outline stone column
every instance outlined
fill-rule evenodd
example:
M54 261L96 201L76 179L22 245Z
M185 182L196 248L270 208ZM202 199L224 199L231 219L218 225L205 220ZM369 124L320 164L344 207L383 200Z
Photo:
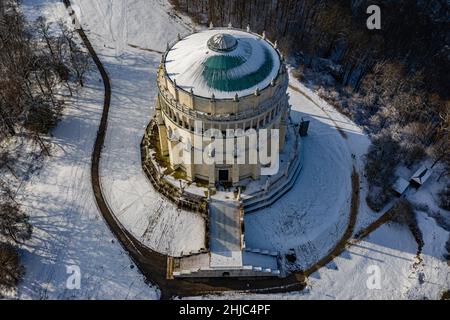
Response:
M179 102L179 91L177 86L176 79L173 80L174 90L174 97L177 102Z
M212 165L208 165L209 173L209 186L212 188L216 187L215 186L216 177L215 176L215 164L210 164Z
M191 107L194 111L195 109L195 97L193 89L191 87L190 91Z
M252 165L252 178L256 180L260 178L261 174L261 165L259 164L254 164L256 165Z
M282 150L285 144L287 130L288 120L289 120L290 106L288 105L283 113L281 117L280 128L280 134L279 139L280 143L279 148L280 146L280 151ZM288 104L288 101L286 101L286 104Z
M158 126L160 147L161 153L163 156L167 156L169 154L168 145L167 140L168 142L167 131L166 126L163 124L159 124Z
M185 152L189 152L190 162L185 164L186 174L186 176L187 180L192 181L194 180L195 175L194 156L194 152L193 147L187 146L192 149L189 151L191 152L187 151Z
M159 95L158 94L156 105L155 112L156 110L156 119L158 127L160 149L163 156L167 156L168 154L167 133L167 129L164 123L164 121L161 108L160 99L161 99Z
M233 164L231 170L231 174L232 182L233 186L237 186L239 182L239 165L237 164Z
M283 148L284 148L286 135L287 125L286 120L284 119L282 119L280 124L279 135L279 147L280 153Z
M211 96L210 101L210 113L212 114L216 114L216 102L214 92Z

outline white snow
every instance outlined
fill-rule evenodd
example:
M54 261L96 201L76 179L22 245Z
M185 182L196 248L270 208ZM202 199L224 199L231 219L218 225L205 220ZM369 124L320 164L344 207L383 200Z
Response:
M291 116L295 124L301 121L302 116L311 120L309 133L307 137L302 140L303 168L294 187L279 201L270 207L245 216L245 222L246 230L245 234L246 246L278 251L285 253L291 249L295 249L299 260L299 266L304 268L328 252L342 235L348 222L350 211L352 162L350 143L339 134L332 121L328 120L328 115L303 95L294 90L289 89L290 101L292 107ZM349 139L361 139L365 144L367 140L359 138L362 133L345 130ZM291 80L292 84L303 91L308 92L304 86Z
M360 173L360 200L358 218L355 233L378 218L381 214L370 211L364 199L367 191L367 184L363 175L363 158L369 145L369 140L356 125L340 114L305 86L291 77L290 83L305 93L310 99L290 91L294 114L298 109L312 119L310 135L304 140L305 158L311 152L316 154L308 160L310 168L317 164L317 169L309 179L305 171L309 169L304 168L294 189L279 202L265 211L246 216L246 238L247 248L258 243L258 248L271 248L275 250L295 248L300 266L306 266L322 257L331 247L345 226L337 223L339 206L343 210L346 197L341 189L348 191L351 160L337 170L333 158L346 157L345 153L354 154L353 164ZM431 216L435 216L448 222L448 212L437 207L435 196L444 183L436 183L437 173L419 191L408 190L408 199L427 212L417 211L417 218L425 243L420 259L416 258L417 244L408 228L392 223L384 224L362 241L344 251L341 255L309 278L307 288L300 292L277 294L263 294L227 293L220 295L209 295L192 299L424 299L439 299L442 293L450 288L450 270L443 256L445 252L445 243L449 238L449 232L440 227ZM367 284L375 269L380 271L381 289L370 289ZM305 217L309 221L308 232L315 232L317 239L309 242L303 233ZM321 210L321 215L315 215L309 210L305 210L301 216L296 211L306 207L304 198L311 204L311 208ZM348 139L339 139L335 126L340 126ZM322 147L332 138L330 154ZM335 207L323 201L328 198L335 202ZM308 145L308 139L314 139L315 145ZM322 224L330 226L328 232L324 231ZM336 186L333 177L341 180ZM308 190L320 187L315 193ZM302 182L308 182L310 186L302 186ZM339 176L341 170L346 173ZM342 219L346 213L342 210ZM303 188L302 192L294 191ZM331 228L335 223L335 231ZM304 166L308 165L307 158Z
M227 202L218 200L213 197L211 204L210 203L209 223L210 235L209 233L211 255L210 262L211 267L242 267L241 236L240 213L237 202Z
M242 254L242 262L244 266L259 266L265 269L278 270L277 260L275 257L259 253L244 251Z
M408 228L390 223L382 226L364 240L345 251L331 263L309 277L307 288L300 292L295 292L279 294L257 294L227 293L220 295L209 295L192 299L316 299L363 299L439 299L442 292L448 289L450 279L448 267L441 257L442 247L425 246L424 250L423 261L417 268L413 265L417 263L416 254L417 246ZM449 234L436 226L433 221L426 219L419 222L422 230L427 232L425 241L429 243L436 243L436 237L443 241ZM380 276L380 287L371 287L372 280L375 273Z
M280 66L279 56L276 50L266 41L257 35L234 29L213 29L211 30L205 30L189 35L176 43L167 54L165 66L168 75L172 81L175 79L178 86L188 91L192 89L195 95L210 98L213 93L217 99L232 99L237 93L240 97L253 94L258 87L261 90L267 87L273 79L277 76ZM244 90L229 92L211 88L204 77L204 62L211 57L218 56L224 56L237 57L246 61L244 63L227 71L227 78L232 79L237 79L255 72L263 65L266 59L265 54L265 50L270 53L273 64L271 72L263 81ZM209 39L218 33L224 33L232 36L236 38L238 42L237 48L229 52L216 52L208 48L207 44Z
M422 165L413 175L411 178L411 179L420 185L422 185L431 177L432 173L432 169L425 167L427 166Z
M168 15L169 8L158 3L151 5L144 1L87 1L79 0L73 2L79 6L80 20L109 75L112 87L112 95L107 134L100 165L101 180L106 199L110 207L124 227L130 231L147 246L160 252L178 256L185 252L194 251L204 247L204 221L199 215L178 209L154 190L144 173L141 164L140 144L146 128L152 116L156 99L156 72L161 54L138 48L160 50L165 47L165 40L175 38L178 32L186 31L186 27L181 26ZM151 26L158 28L151 32ZM166 35L163 39L160 32Z
M161 57L157 51L164 51L168 40L175 39L178 33L187 33L190 21L173 14L168 4L161 0L148 1L140 0L76 0L75 11L110 75L113 93L106 143L101 164L102 181L107 201L122 223L148 246L164 253L178 254L201 248L204 244L204 222L198 215L176 209L154 191L141 170L139 143L152 113L156 94L156 69ZM118 244L99 214L95 205L89 179L90 157L103 102L103 88L97 73L93 71L85 89L79 93L78 101L66 109L64 118L54 133L52 152L53 156L47 160L42 171L20 190L20 201L24 203L35 227L34 237L23 249L23 260L28 272L15 295L20 298L152 298L158 298L158 291L145 283L125 252ZM294 247L299 259L298 267L307 266L328 252L342 234L348 219L350 203L352 166L363 173L363 158L370 141L356 125L335 110L304 85L292 78L290 83L305 94L290 89L293 119L298 122L303 115L311 120L310 133L304 142L304 167L294 188L279 202L267 209L245 217L247 247L285 252ZM325 268L320 269L309 280L307 289L301 292L263 296L229 293L218 298L329 299L438 298L441 292L449 288L449 271L442 257L448 232L439 227L429 215L440 210L435 206L434 191L430 186L412 195L414 201L427 204L428 210L418 212L418 220L425 239L421 263L416 257L417 246L409 230L394 224L383 225L368 237L343 253ZM38 11L64 18L65 11L58 0L24 0L26 12L33 15ZM367 208L364 199L368 186L360 173L360 204L356 232L380 216ZM66 290L66 265L79 265L82 273L82 290ZM381 269L381 290L367 289L368 270L374 265Z
M25 277L11 298L28 299L158 299L159 293L156 288L146 284L143 277L108 228L98 212L93 196L90 179L90 161L93 144L103 105L103 85L98 82L99 74L94 70L90 75L86 85L73 100L69 99L63 118L49 139L51 146L51 157L47 158L42 169L20 188L17 198L29 215L34 229L32 239L21 248L21 258L26 270ZM23 0L24 12L35 18L38 12L45 15L50 22L66 18L66 11L59 1L47 1ZM65 284L71 274L67 272L67 268L74 265L80 268L81 289L69 290Z
M409 186L410 185L409 181L406 180L401 177L399 177L394 184L392 188L400 195L402 195L406 190Z

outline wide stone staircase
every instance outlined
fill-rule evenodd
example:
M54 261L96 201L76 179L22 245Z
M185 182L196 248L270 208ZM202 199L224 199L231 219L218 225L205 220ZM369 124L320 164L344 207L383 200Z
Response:
M213 196L210 201L209 208L209 221L208 225L209 233L209 253L197 253L179 258L173 258L171 268L173 278L182 277L275 277L280 276L278 261L278 253L261 250L245 248L245 244L243 230L243 210L241 202L234 199L221 199Z

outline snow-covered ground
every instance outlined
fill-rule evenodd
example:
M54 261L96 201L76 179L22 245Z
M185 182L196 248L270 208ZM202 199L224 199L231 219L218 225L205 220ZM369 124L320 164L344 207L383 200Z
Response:
M305 166L294 189L278 203L268 210L246 217L246 243L252 241L276 249L296 248L297 257L305 261L299 261L299 265L307 265L324 254L332 245L332 240L341 232L339 224L334 231L330 226L328 231L324 226L330 223L325 219L336 219L339 215L338 211L327 211L327 203L320 203L327 198L334 199L336 205L343 202L338 201L341 188L345 188L345 176L339 177L339 172L328 171L330 165L334 169L340 156L346 159L353 154L353 164L360 174L360 201L355 233L377 219L381 215L369 209L364 199L367 191L367 184L363 175L363 165L364 155L369 145L369 140L356 125L339 113L305 86L291 77L291 85L306 94L307 98L291 88L290 93L294 118L297 111L312 119L310 135L304 140ZM436 192L443 185L436 182L438 174L435 173L419 191L410 190L407 199L422 210L415 210L419 227L423 235L424 245L421 256L417 258L417 243L408 228L394 223L387 223L379 228L362 241L350 247L326 266L310 276L307 288L301 292L268 295L227 293L217 296L209 295L199 299L397 299L440 299L442 293L450 288L450 269L444 257L446 253L445 244L450 234L433 217L448 217L449 213L436 206ZM316 230L319 241L305 242L302 224L307 214L296 220L298 210L306 210L302 200L303 196L317 208L322 207L325 218L311 214L311 222L307 232ZM328 182L321 188L324 193L304 195L310 190L301 184L306 181L319 186L321 180ZM305 170L313 170L316 163L322 164L322 170L314 174L318 177L309 177ZM374 288L369 285L376 273L380 275L380 288ZM332 141L331 154L326 153L321 145ZM335 187L333 178L341 179L333 195L332 189L327 189L328 185ZM335 127L341 128L345 136L337 134ZM339 168L348 174L349 167L343 166ZM313 145L308 145L308 139L317 139ZM315 154L308 162L308 151ZM313 150L316 145L322 150ZM329 155L333 158L327 162ZM343 193L341 199L346 199ZM352 160L347 165L351 166ZM338 206L330 206L334 209ZM345 217L344 211L341 217Z
M80 20L110 75L112 86L112 101L106 142L101 163L102 184L109 204L124 226L130 230L148 246L162 252L177 255L184 251L198 250L204 246L204 224L200 216L177 209L154 191L141 170L139 144L145 127L150 119L156 95L155 80L156 70L161 55L152 51L163 51L168 40L175 39L178 33L187 33L189 21L181 18L174 19L169 7L162 1L153 2L153 7L142 1L94 1L76 0ZM303 115L312 118L311 134L305 141L305 166L294 189L276 205L246 218L246 242L251 247L276 250L284 252L291 248L299 249L301 266L325 254L342 234L348 221L351 185L352 158L347 141L343 139L325 113L302 95L291 90L293 109L292 118L298 122ZM350 122L347 129L349 135L364 135ZM314 196L322 194L326 201Z
M234 42L235 48L229 52L216 52L210 49L209 39L220 41L212 37L218 34L218 29L213 29L188 35L181 41L176 42L167 54L165 65L168 76L172 81L176 80L178 86L188 91L192 89L195 95L210 98L213 93L216 99L232 99L236 94L241 97L253 94L257 88L266 88L277 75L280 65L278 53L274 49L267 41L259 41L262 39L258 35L252 34L238 30L225 29L228 35L227 42ZM241 60L242 64L227 70L227 78L222 78L218 73L211 76L208 80L202 75L207 70L207 66L211 64L217 56L226 56ZM264 80L244 89L236 85L247 75L257 72L265 64L269 64L270 68L268 74ZM218 90L216 81L219 79L229 81L230 87L236 86L238 89L228 91L222 90ZM214 71L213 67L208 70ZM176 41L175 37L171 42ZM185 54L189 51L189 55Z
M353 155L353 164L360 174L360 201L355 233L378 218L380 214L372 211L364 201L368 188L364 175L364 156L370 143L368 138L359 127L334 109L305 86L291 77L291 102L294 118L297 111L302 116L307 116L311 119L310 134L304 141L305 158L303 170L294 189L272 208L265 211L259 218L260 212L246 219L246 241L258 242L263 239L273 249L295 248L300 266L307 265L321 257L330 249L337 235L341 233L342 222L334 228L330 222L340 216L345 219L347 213L335 211L341 202L342 210L344 201L339 202L339 196L342 189L348 192L345 182L348 177L338 175L342 172L349 174L349 168L342 164L341 168L335 170L341 156L350 167L352 162L348 157ZM418 225L423 235L425 244L419 261L416 256L417 244L408 228L392 223L382 226L363 241L345 251L331 263L311 276L306 290L295 293L263 296L259 295L239 295L227 294L221 298L316 299L420 299L424 298L439 299L441 294L450 287L450 270L444 258L445 250L445 243L449 237L449 232L443 229L431 216L445 216L445 211L437 207L435 197L438 187L436 174L418 191L411 191L408 195L408 199L425 210L417 212ZM318 237L315 241L306 242L302 230L301 224L308 220L308 211L302 201L303 196L321 212L319 216L310 213L311 222L307 232ZM367 281L372 273L374 266L380 270L381 280L381 289L368 289ZM324 184L318 194L309 191L320 184L322 180ZM331 145L330 156L321 145L329 141ZM327 203L321 203L326 199L332 200L331 213ZM292 90L293 87L301 90L308 98ZM335 127L340 127L344 135L337 134ZM304 209L303 215L297 220L297 213ZM341 197L348 200L343 192ZM308 144L313 139L313 145ZM285 237L291 232L292 236ZM256 239L251 237L256 234Z
M93 143L98 126L103 104L103 86L98 80L100 75L95 71L90 74L85 88L80 91L72 101L68 101L63 118L49 139L51 146L51 157L45 159L41 170L22 185L16 198L30 216L30 221L34 228L33 236L20 250L23 263L26 269L25 277L18 287L9 297L23 299L156 299L160 296L158 289L147 284L125 251L115 239L98 212L92 192L90 178L90 161ZM66 12L63 5L58 1L48 1L24 0L23 10L27 17L33 19L40 14L44 15L51 21L66 19ZM79 289L68 289L67 282L75 270L80 270L81 282Z
M156 99L156 73L161 54L149 50L161 51L165 49L167 40L176 38L178 33L187 32L187 27L179 20L170 15L170 7L162 2L156 1L151 4L147 1L105 1L77 0L75 9L96 51L103 63L109 75L112 87L112 95L107 134L100 165L101 180L105 196L110 207L122 224L147 246L160 252L175 255L204 248L204 221L199 215L178 209L155 191L142 170L141 162L140 143L146 128L152 116Z
M246 217L246 242L278 250L282 249L295 248L300 266L307 265L321 257L329 250L345 225L338 224L334 230L330 222L340 217L345 219L348 214L343 211L348 201L344 193L340 193L341 188L348 191L346 185L352 162L360 175L360 202L357 222L355 228L355 233L381 216L369 209L364 199L367 191L367 184L363 175L363 159L369 145L369 140L356 125L335 110L308 88L291 77L291 85L306 94L307 98L291 87L290 91L293 117L306 116L312 121L310 135L304 140L305 166L294 189L273 207ZM436 206L435 194L440 187L436 182L436 173L421 190L408 192L408 199L423 210L416 210L418 223L425 242L420 258L417 257L417 243L408 228L394 223L388 223L382 226L356 245L350 247L326 266L310 276L307 288L301 292L268 295L227 293L217 296L208 295L199 299L403 299L439 299L442 293L450 288L450 268L444 258L445 252L445 244L450 234L430 216L448 216L448 213ZM311 221L307 231L319 237L310 243L302 233L304 220ZM368 286L375 274L380 275L380 289ZM312 190L322 183L322 192L317 194L309 192L308 185L301 185L305 182L312 184ZM312 204L313 208L322 209L321 213L324 217L311 214L307 209L307 204ZM328 198L336 202L328 208L328 203L320 203ZM330 154L324 151L328 141L331 145ZM340 156L347 162L347 166L339 162ZM342 214L332 209L338 208L341 203ZM344 136L336 131L336 126L342 129ZM335 186L334 179L342 179ZM313 154L308 163L308 152ZM341 169L345 174L339 176ZM354 154L353 160L347 160ZM303 215L297 215L302 209ZM339 170L332 170L340 165ZM309 202L304 205L303 199ZM315 141L310 146L309 141Z
M318 96L317 93L308 88L307 86L291 76L290 80L291 86L300 90L303 94L300 105L296 106L296 101L291 99L293 106L293 110L297 109L307 113L323 126L327 125L328 132L333 134L334 138L340 145L339 151L353 158L350 160L353 166L359 174L360 184L360 194L358 215L355 229L355 233L378 218L380 214L376 213L368 207L365 198L368 191L368 185L364 175L364 158L370 144L370 140L363 130L345 116L337 111L325 101ZM318 153L318 157L311 159L312 163L321 158L321 153ZM326 173L327 165L320 174L326 174L333 175L336 173ZM336 166L336 159L332 159L332 166ZM326 134L321 140L331 139ZM329 184L334 178L329 176ZM333 194L333 188L329 191ZM339 137L336 136L339 131ZM315 126L313 121L312 126ZM335 132L338 127L338 132Z
M167 41L188 30L190 21L175 15L164 0L75 0L75 10L91 41L110 75L112 87L112 101L106 142L101 163L102 182L107 201L122 223L146 244L159 251L173 254L203 248L204 221L195 214L177 210L154 191L141 170L139 143L153 111L156 92L155 83L156 69ZM128 257L104 223L96 208L89 181L90 157L103 102L103 88L97 73L93 71L85 89L79 93L78 101L66 109L65 117L54 132L52 157L47 160L42 171L22 188L19 200L25 204L35 227L33 239L23 248L23 258L27 273L15 296L24 298L158 298L156 289L146 285ZM291 78L290 101L293 107L292 117L297 122L303 115L311 120L310 134L304 141L304 167L297 184L284 198L272 207L245 217L247 246L284 252L295 247L301 267L324 255L342 234L348 220L351 189L350 175L354 165L361 174L363 158L370 141L356 125L337 112L302 84ZM333 263L313 274L304 292L264 296L228 294L220 298L274 298L279 299L324 298L438 298L440 293L449 287L448 269L442 258L444 244L449 235L424 213L417 216L425 241L421 262L415 267L417 245L407 229L394 224L385 225L335 259ZM29 15L39 12L63 18L66 13L58 0L23 0ZM360 174L361 191L357 230L379 217L365 206L366 182ZM66 265L80 265L83 278L81 290L66 290ZM368 267L374 265L380 268L382 280L380 290L371 290L366 287Z
M245 216L246 231L245 236L247 246L252 247L277 251L284 253L291 249L295 249L298 257L298 267L303 268L316 261L326 254L341 236L347 224L350 211L352 160L346 141L340 135L324 112L301 94L291 89L289 91L292 108L291 117L296 124L303 117L311 120L309 133L307 137L302 139L303 167L296 184L282 199L270 207Z
M444 252L442 244L448 237L448 233L437 226L434 220L421 216L419 220L419 225L424 235L425 245L421 257L423 261L419 261L416 256L417 245L408 228L394 223L388 223L382 226L362 241L346 250L330 264L310 276L307 288L301 292L265 295L228 293L218 296L211 296L199 297L202 299L347 299L440 299L442 292L448 290L450 283L449 269L446 263L442 258ZM379 274L380 286L371 286L373 279Z

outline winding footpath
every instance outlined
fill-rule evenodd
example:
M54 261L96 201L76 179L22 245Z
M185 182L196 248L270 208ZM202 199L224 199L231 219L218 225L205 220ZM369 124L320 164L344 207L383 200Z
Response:
M130 256L139 269L149 282L158 286L161 291L161 299L168 299L174 297L183 297L217 293L231 290L236 292L253 293L278 293L302 290L305 286L307 277L330 262L344 250L351 242L358 211L359 199L359 177L355 169L352 175L352 186L351 209L348 225L344 234L329 254L324 257L307 270L293 273L284 278L269 278L254 280L248 280L229 278L213 278L192 280L174 279L167 279L167 256L159 253L145 246L123 227L109 207L103 193L99 172L101 153L104 145L111 99L111 85L107 72L84 31L81 26L76 29L84 45L87 49L100 73L104 86L104 104L100 123L95 142L91 160L91 179L92 187L98 208L110 229ZM376 221L363 231L358 234L366 236L380 225L385 222L386 217L382 216L378 225ZM78 24L77 19L71 5L70 0L62 0L72 18L73 25Z

